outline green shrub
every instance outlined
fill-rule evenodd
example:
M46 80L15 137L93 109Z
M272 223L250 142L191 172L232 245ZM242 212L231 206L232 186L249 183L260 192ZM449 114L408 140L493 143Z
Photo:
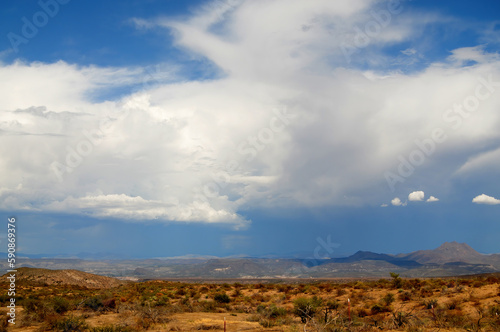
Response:
M384 306L380 304L376 304L371 307L371 312L372 314L376 314L380 313L387 312L389 311L388 307Z
M33 314L37 312L41 305L41 301L36 300L32 299L28 299L24 301L23 300L23 305L25 314Z
M393 283L393 287L397 289L397 288L401 288L403 284L403 280L400 277L398 273L391 272L390 275L393 279L392 281Z
M411 301L412 297L412 296L411 292L408 291L404 291L400 293L398 297L399 297L400 300L404 302L409 301Z
M315 296L311 298L300 297L294 300L293 305L294 303L294 314L299 317L303 323L306 323L308 319L314 317L322 303L322 299Z
M165 323L169 321L169 319L167 316L167 311L161 308L156 307L152 307L148 304L149 305L137 305L135 308L135 315L138 316L136 320L136 324L141 328L146 330L155 324L160 323ZM185 312L185 308L181 308L181 312Z
M232 296L236 298L241 296L242 294L241 290L239 288L235 288L232 294Z
M217 310L216 306L214 301L201 301L199 304L201 311L206 312L216 312Z
M488 308L489 314L489 315L494 318L498 318L500 315L500 307L498 306L492 306Z
M400 328L408 324L409 320L409 315L406 313L402 312L398 312L396 313L392 313L393 317L393 321L395 325L399 328Z
M452 310L456 310L461 308L461 301L458 299L453 299L453 300L446 304L447 309Z
M186 293L185 289L184 288L180 288L176 291L175 295L176 293L177 297L181 297L185 295Z
M279 317L286 316L287 313L285 308L279 307L273 304L272 306L266 307L263 305L259 305L257 308L257 312L262 316L265 318L270 319L274 319Z
M54 314L54 310L52 306L47 301L31 299L23 300L23 305L25 317L26 321L34 321L39 322L44 321L48 317Z
M215 301L222 304L229 303L231 301L229 296L225 293L218 293L214 295L214 301Z
M436 308L438 303L437 299L431 299L423 302L425 308L428 309Z
M94 311L97 311L103 308L103 302L101 298L95 296L87 299L83 302L84 307L88 308Z
M390 293L387 293L382 299L383 304L385 304L385 306L389 306L395 301L395 297L394 294Z
M355 289L367 290L370 288L363 282L359 281L357 282L353 285L354 290Z
M65 318L59 319L51 323L52 330L56 331L67 332L81 332L85 331L88 327L83 318L81 317L70 316Z
M259 321L259 323L262 327L266 328L270 328L275 326L277 325L275 320L267 319L265 318L261 318Z
M63 314L69 310L70 306L70 305L69 301L64 298L60 297L55 297L51 299L50 300L49 302L53 309L57 314Z
M285 324L286 324L290 321L286 319L287 313L286 309L281 307L277 307L277 306L273 304L268 307L261 305L257 306L257 311L258 315L255 315L254 320L259 322L259 324L265 328L268 328Z
M6 294L0 294L0 305L8 304L10 301L10 296L9 296Z
M249 316L246 319L247 321L252 322L259 322L261 318L260 315L256 314L253 314Z
M159 298L156 303L156 306L165 306L169 304L170 302L170 300L168 296L163 296Z
M2 318L0 318L0 332L7 332L7 328L9 324L8 321L10 317L6 315Z
M346 294L348 292L343 288L337 288L337 296L339 296L339 297Z

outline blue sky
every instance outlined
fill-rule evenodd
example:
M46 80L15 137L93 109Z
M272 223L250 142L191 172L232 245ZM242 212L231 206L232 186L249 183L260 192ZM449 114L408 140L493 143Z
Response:
M500 4L496 1L418 1L322 0L112 1L44 0L28 2L8 1L1 3L0 48L0 215L18 218L20 252L38 254L112 253L128 257L160 257L193 254L226 256L300 253L312 256L320 243L330 242L335 250L321 252L323 256L337 256L361 250L395 253L434 248L446 241L466 242L483 253L500 252L500 129ZM6 242L2 232L0 246Z

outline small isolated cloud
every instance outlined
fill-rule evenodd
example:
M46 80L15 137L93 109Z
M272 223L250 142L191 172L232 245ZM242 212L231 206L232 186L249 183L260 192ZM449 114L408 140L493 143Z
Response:
M428 198L426 202L435 202L439 201L439 199L433 196L430 196L429 200Z
M416 50L412 48L407 48L409 49L406 49L400 52L403 54L409 56L414 55L418 52Z
M490 196L483 194L480 195L475 197L472 201L474 203L479 204L496 205L500 204L500 200Z
M380 206L382 207L388 207L388 204L385 204L385 203Z
M425 195L423 191L415 191L411 193L410 193L408 197L409 201L423 201Z
M392 200L391 199L391 204L394 206L405 206L406 204L406 202L404 203L397 197Z

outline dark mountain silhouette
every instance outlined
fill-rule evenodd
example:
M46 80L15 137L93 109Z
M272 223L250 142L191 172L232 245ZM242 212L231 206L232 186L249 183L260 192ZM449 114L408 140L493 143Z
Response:
M353 255L348 257L342 258L335 258L328 261L328 263L334 262L335 263L350 263L369 260L376 261L384 261L397 266L410 268L413 267L418 267L423 265L418 262L411 259L401 258L386 254L380 254L367 251L358 251Z

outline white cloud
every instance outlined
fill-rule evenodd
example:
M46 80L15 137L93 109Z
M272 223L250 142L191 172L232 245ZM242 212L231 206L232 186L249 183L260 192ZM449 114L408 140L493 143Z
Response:
M458 62L461 64L467 61L475 61L479 62L484 61L486 56L484 50L483 52L484 47L482 44L481 46L460 48L452 51L452 56L451 54L450 59Z
M472 155L455 173L455 175L467 175L484 172L486 171L491 174L493 172L498 172L498 165L500 162L500 148L485 152L481 152L477 154Z
M418 52L413 48L410 48L406 49L400 52L403 54L409 56L415 55Z
M136 220L153 220L157 219L164 220L179 221L198 222L203 221L209 223L229 223L241 228L247 225L248 221L243 219L235 213L223 208L216 210L207 203L199 202L194 202L188 205L181 204L177 201L165 202L160 201L146 200L139 196L133 197L122 194L120 195L109 195L98 194L77 198L69 197L59 202L53 202L45 206L43 210L50 211L58 211L63 212L68 210L103 218L106 217Z
M400 200L401 199L397 197L391 200L391 204L394 206L406 206L407 203L406 202L404 203Z
M423 201L425 195L423 191L414 191L408 195L408 201ZM396 197L390 201L393 206L405 206L409 203L405 202L403 203L400 198ZM429 196L431 197L425 201L428 202L435 202L439 201L439 199L433 196ZM386 207L389 205L385 204L382 204L381 207Z
M439 199L433 196L430 196L430 198L428 198L426 202L435 202L439 201Z
M415 140L424 141L435 127L444 127L449 138L415 175L405 179L405 186L431 188L450 180L445 174L438 185L431 175L444 174L459 167L448 160L465 160L462 155L473 156L482 144L500 136L500 93L494 93L481 104L481 111L461 120L463 124L458 132L442 118L446 110L475 91L479 78L491 74L495 81L500 77L499 56L480 50L457 50L444 63L432 63L417 73L356 69L356 60L369 58L374 60L362 68L386 61L376 50L411 38L427 21L407 20L408 16L392 17L392 22L369 42L375 47L358 50L349 65L340 46L354 34L353 26L364 26L373 8L372 1L286 0L232 2L230 8L221 0L201 9L184 21L162 19L133 21L142 28L167 28L174 31L176 45L217 66L225 74L211 80L170 82L172 68L160 69L161 83L139 87L152 79L144 68L106 68L95 66L79 66L61 62L50 64L17 62L10 65L0 64L1 89L0 110L0 184L0 203L4 210L21 209L46 210L134 220L155 219L165 221L246 224L241 211L269 206L307 206L376 204L380 187L387 187L382 173L398 168L399 156L408 156L416 147ZM67 165L76 150L87 151L90 131L91 151L65 173L61 183L50 167L55 161ZM97 93L134 86L139 90L116 100L97 101ZM477 65L461 67L465 58L475 58ZM101 133L96 134L104 120L108 122ZM398 198L390 204L405 205ZM459 153L461 158L446 158ZM287 119L286 112L295 115Z
M382 204L381 203L381 207L388 207L388 204L384 204L386 203Z
M102 68L94 66L82 66L72 65L62 61L50 64L36 62L28 63L18 61L9 65L0 65L0 75L3 79L0 83L0 91L9 91L0 99L0 110L27 109L34 106L50 106L50 110L55 112L72 111L83 113L94 110L97 106L91 99L104 91L143 83L147 76L142 68Z
M500 200L496 198L483 194L474 197L472 201L472 202L477 204L496 205L500 204Z
M410 193L408 197L408 200L411 201L423 201L425 195L423 191L415 191L411 193Z

